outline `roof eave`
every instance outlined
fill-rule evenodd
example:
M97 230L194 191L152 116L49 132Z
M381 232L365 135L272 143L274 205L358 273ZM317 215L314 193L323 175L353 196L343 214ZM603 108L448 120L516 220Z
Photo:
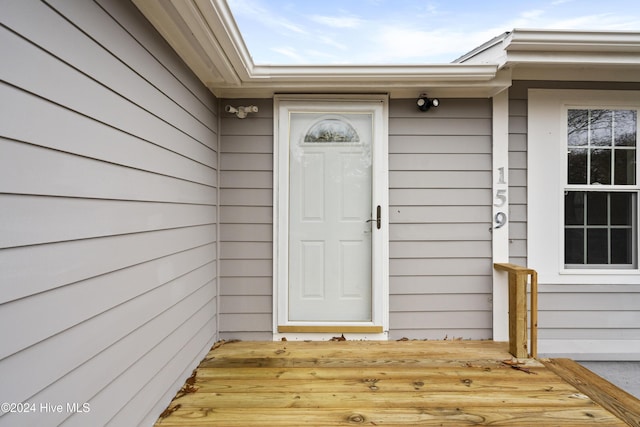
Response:
M522 78L542 80L619 81L636 82L640 81L640 33L619 31L564 31L515 29L505 42L505 52L504 61L499 64L500 68L511 68L514 79Z
M591 53L614 52L629 54L640 54L640 33L627 31L593 31L557 30L515 29L510 34L505 43L505 49L508 53L532 51L543 52L562 52L566 53L577 52Z
M509 87L511 83L511 78L496 78L489 81L466 81L434 80L417 78L412 80L406 79L402 81L397 79L389 80L377 80L373 78L369 81L358 81L354 79L342 79L332 80L327 78L320 80L295 79L269 80L245 82L241 87L217 85L213 92L217 97L234 98L242 97L257 98L265 98L277 93L384 93L393 98L414 97L426 91L430 96L458 98L463 97L490 97Z
M516 29L500 35L461 57L451 64L415 65L362 65L358 66L334 65L296 66L255 65L225 0L168 0L161 2L142 0L133 0L135 4L207 87L218 97L267 97L282 91L325 92L382 92L397 96L414 96L427 90L440 96L491 96L510 86L512 69L530 69L534 67L577 67L592 66L611 71L632 69L640 64L640 32L566 31Z
M133 0L135 4L207 87L218 96L267 96L285 90L301 90L315 92L331 90L360 92L365 91L385 92L395 94L409 90L413 97L416 93L437 86L440 92L462 93L464 89L470 89L476 94L489 94L506 87L503 80L496 81L497 65L451 64L419 65L364 65L356 66L334 65L296 66L255 65L244 42L226 0L169 0L165 2L151 2L144 0Z
M515 29L482 45L459 58L455 62L467 64L482 64L491 63L496 64L501 68L527 65L544 66L581 66L589 64L594 66L623 67L636 66L640 60L640 33L625 31L592 31L558 30Z

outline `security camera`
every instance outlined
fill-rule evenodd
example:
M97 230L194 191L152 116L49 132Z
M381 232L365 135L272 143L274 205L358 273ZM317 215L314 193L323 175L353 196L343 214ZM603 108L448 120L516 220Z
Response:
M230 113L237 113L238 111L237 109L230 105L226 105L225 108L225 112Z

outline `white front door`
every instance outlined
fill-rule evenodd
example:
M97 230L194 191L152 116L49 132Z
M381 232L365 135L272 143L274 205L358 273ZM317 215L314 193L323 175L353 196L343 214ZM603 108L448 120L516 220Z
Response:
M276 332L344 331L383 332L386 328L386 285L387 281L386 220L386 103L382 100L360 100L346 99L335 101L277 99L276 201L277 232L274 248L278 258L275 263L277 305Z
M372 115L356 113L328 114L321 113L292 113L290 117L289 164L289 321L371 321L371 284L371 233L376 221L369 221L372 215L371 192L372 153L371 148L371 135Z

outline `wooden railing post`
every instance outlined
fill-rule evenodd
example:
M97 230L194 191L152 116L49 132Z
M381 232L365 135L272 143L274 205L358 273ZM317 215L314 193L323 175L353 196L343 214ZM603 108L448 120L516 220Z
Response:
M511 354L518 358L524 358L528 356L527 345L527 317L526 290L527 276L519 273L509 272L509 350Z
M507 272L509 276L509 350L512 355L518 358L537 357L537 272L531 269L508 263L495 263L494 269ZM527 286L529 275L531 278L531 301L530 305L531 319L530 327L531 335L531 347L528 352L527 337L527 305L526 300L527 290Z

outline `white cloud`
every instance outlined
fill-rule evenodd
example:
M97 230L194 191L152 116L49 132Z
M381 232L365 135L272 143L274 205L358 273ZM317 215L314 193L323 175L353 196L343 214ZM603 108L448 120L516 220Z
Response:
M385 25L378 28L376 32L372 33L359 48L351 50L352 55L351 60L360 63L401 63L430 62L449 62L458 56L451 51L465 51L471 49L468 34L460 35L439 31L427 31L395 25ZM429 58L439 57L436 61Z
M343 63L347 63L342 55L339 56L332 52L336 51L322 51L313 49L305 50L305 55L309 58L315 59L314 63L333 64ZM309 62L307 60L307 65Z
M518 17L512 20L506 20L502 25L500 31L496 31L496 35L505 30L509 31L516 28L550 29L565 30L637 30L640 26L640 15L636 14L612 13L591 13L593 8L577 9L572 6L568 6L573 11L568 17L566 12L562 13L553 7L547 10L539 9L521 12ZM572 0L555 0L551 5L559 5L574 1Z
M309 18L315 22L324 25L336 28L357 28L362 25L362 20L356 17L338 16L328 16L314 15Z
M320 35L317 40L325 45L334 47L340 50L344 51L348 49L348 47L346 44L338 42L331 37L324 35Z
M618 16L613 14L598 14L594 15L588 15L559 20L552 22L543 28L551 28L575 30L584 29L611 30L611 31L626 30L638 31L640 27L640 18Z
M258 22L262 25L276 30L293 32L295 33L302 34L306 33L306 30L300 26L295 24L281 15L272 12L259 1L251 0L227 0L230 7L232 8L234 16L237 18L242 16Z
M288 47L272 47L270 50L280 55L287 57L295 63L299 64L303 64L307 62L307 58L297 52L294 48Z
M534 10L526 11L521 13L522 18L527 19L533 19L538 18L544 14L543 10L536 9L538 10Z

